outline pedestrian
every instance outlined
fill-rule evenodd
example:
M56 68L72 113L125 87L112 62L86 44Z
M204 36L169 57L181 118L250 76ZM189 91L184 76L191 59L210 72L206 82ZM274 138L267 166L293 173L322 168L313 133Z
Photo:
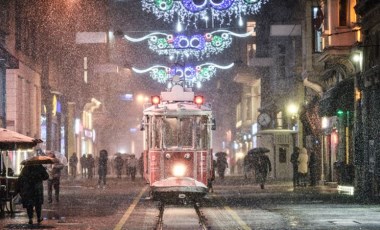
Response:
M124 164L126 167L126 177L129 177L130 175L129 166L129 162L131 158L132 157L128 154L125 160L124 159Z
M122 158L120 153L117 153L117 156L115 158L115 164L116 168L117 178L121 179L122 172L124 161Z
M53 164L52 164L47 167L47 171L49 175L48 182L48 203L51 204L53 199L52 198L52 191L54 187L55 196L55 199L58 204L59 200L60 184L61 172L64 167L64 166L62 163L58 162ZM49 152L48 155L48 156L52 158L56 158L55 154L53 152Z
M33 224L33 210L34 208L36 213L37 219L37 223L40 224L43 220L42 216L41 216L43 200L44 196L43 195L43 181L48 179L49 176L45 168L41 165L25 165L21 171L18 180L18 191L20 195L22 200L21 200L23 207L27 209L27 213L29 220L28 224Z
M92 179L93 178L95 163L95 159L94 159L92 154L88 154L87 157L87 167L88 179Z
M69 157L69 162L71 174L72 178L74 179L76 178L77 170L78 158L76 153L74 152L70 158Z
M225 171L227 167L228 169L228 164L227 159L225 154L221 154L217 156L216 164L219 177L222 179L224 179Z
M265 188L265 185L268 173L271 172L272 168L271 167L271 163L269 157L263 153L258 153L255 157L254 155L255 160L253 161L255 162L254 165L256 178L256 182L260 184L260 188L263 189Z
M250 174L254 174L254 156L251 154L247 153L247 155L245 156L243 160L243 164L244 178L247 179L248 179L248 175Z
M138 165L139 163L139 172L142 178L143 176L144 178L144 165L143 156L143 152L142 152L139 158Z
M317 176L317 162L316 155L314 151L313 150L310 154L309 164L310 180L310 186L316 186Z
M107 167L108 159L108 152L104 149L100 151L99 156L98 172L99 176L98 184L98 188L100 188L103 182L103 188L107 187L106 186Z
M132 155L130 159L128 161L128 169L131 176L131 180L134 181L135 179L136 174L137 160L135 157L135 155Z
M298 186L299 186L299 182L298 167L298 162L299 150L301 150L297 147L294 147L294 151L291 155L290 163L291 161L293 168L293 186L294 188Z
M306 148L302 148L300 151L298 158L298 171L300 183L301 186L306 187L307 183L308 164L308 157Z
M86 154L83 154L81 158L80 157L80 162L81 168L82 178L87 178L87 158Z
M213 160L212 167L210 171L208 172L207 181L207 187L209 192L213 193L214 191L213 187L213 183L215 179L215 170L216 162L217 161Z

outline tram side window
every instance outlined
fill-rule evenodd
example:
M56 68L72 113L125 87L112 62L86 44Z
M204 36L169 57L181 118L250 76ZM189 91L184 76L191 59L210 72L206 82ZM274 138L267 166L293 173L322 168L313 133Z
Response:
M153 117L152 122L153 123L151 139L151 148L156 149L161 147L160 142L161 144L161 139L162 131L161 133L162 121L162 117Z
M207 124L208 120L207 116L201 116L196 118L196 142L197 148L204 149L208 148L208 144L209 140L208 135L208 131Z
M188 147L192 147L193 145L193 128L192 130L193 124L193 119L191 118L181 118L180 121L180 142L181 146Z
M168 118L164 119L164 129L165 135L164 133L165 138L164 143L165 141L165 147L179 146L178 145L178 131L177 122L177 118Z

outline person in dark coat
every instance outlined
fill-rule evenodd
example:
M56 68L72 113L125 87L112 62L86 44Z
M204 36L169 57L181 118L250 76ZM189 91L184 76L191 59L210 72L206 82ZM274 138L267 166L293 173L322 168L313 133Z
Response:
M268 173L271 172L272 168L271 167L271 163L268 156L263 153L260 153L253 157L255 158L254 163L255 161L254 165L256 178L256 182L260 184L261 189L264 189Z
M18 190L20 194L22 201L23 208L27 208L27 214L29 218L29 224L33 224L33 209L35 209L37 217L37 222L40 223L43 221L41 214L43 201L44 201L43 188L43 181L48 179L49 176L45 168L41 165L25 165L20 174L18 181Z
M92 179L93 177L94 172L93 171L95 167L95 160L92 155L93 154L88 154L87 157L87 165L88 175L88 179Z
M99 156L98 171L99 177L98 184L98 188L100 188L102 183L103 183L103 188L105 188L106 184L107 167L108 159L108 153L105 149L101 150Z
M316 186L317 182L317 168L318 168L316 155L314 151L313 150L310 154L309 164L310 180L310 186Z
M48 203L51 204L53 200L52 198L53 188L54 190L55 196L55 200L58 204L59 200L60 186L60 181L62 170L64 167L64 166L61 162L57 162L57 163L52 164L47 167L47 171L49 175L48 181L47 186L48 184ZM49 151L48 156L52 158L56 158L55 154L52 152L50 152Z
M69 164L72 177L74 179L76 178L77 170L78 158L76 153L74 152L70 158L69 159Z
M293 153L291 155L290 163L291 161L293 168L293 187L296 187L300 185L299 181L298 166L298 161L299 153L300 149L297 147L295 147Z
M124 161L121 156L119 152L115 159L115 163L117 175L117 178L121 179L122 172Z
M80 162L81 168L82 178L87 178L87 159L86 154L83 154L81 158L80 157Z
M224 179L225 173L226 168L228 168L228 164L227 159L225 155L219 155L218 157L217 155L217 159L216 162L218 174L221 179Z
M139 170L141 177L144 177L144 165L143 156L143 152L142 152L138 161Z

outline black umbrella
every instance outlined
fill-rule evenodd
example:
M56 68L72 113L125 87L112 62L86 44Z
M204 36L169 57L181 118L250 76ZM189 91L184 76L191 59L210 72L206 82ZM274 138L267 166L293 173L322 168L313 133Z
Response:
M250 155L251 155L262 153L266 153L271 151L267 148L263 147L255 147L257 148L250 149L247 154Z
M217 152L215 155L218 157L223 157L227 156L227 153L225 152Z

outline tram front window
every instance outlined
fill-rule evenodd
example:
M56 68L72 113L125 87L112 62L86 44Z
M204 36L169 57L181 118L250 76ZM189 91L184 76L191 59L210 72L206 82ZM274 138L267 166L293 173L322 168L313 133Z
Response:
M168 118L164 119L164 133L165 131L164 138L165 136L164 143L165 141L165 146L168 147L178 146L178 131L177 122L177 118Z
M166 147L168 148L173 147L192 147L193 145L193 119L188 117L186 118L173 118L167 117L163 119L165 136L164 140L165 146Z
M183 118L181 119L180 120L180 128L181 132L180 139L180 145L184 147L192 147L193 145L193 123L191 118Z

